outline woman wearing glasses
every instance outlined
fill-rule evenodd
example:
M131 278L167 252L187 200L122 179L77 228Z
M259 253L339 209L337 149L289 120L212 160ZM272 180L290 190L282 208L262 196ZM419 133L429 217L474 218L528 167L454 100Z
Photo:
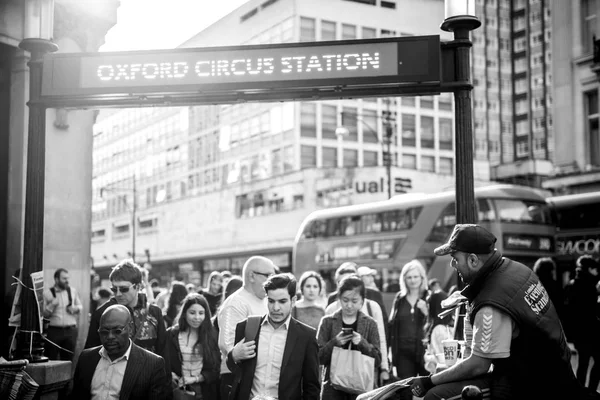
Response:
M194 393L196 399L216 399L218 391L217 383L220 371L220 352L218 348L216 332L212 325L209 305L205 298L199 294L193 293L186 296L175 325L168 330L168 357L166 361L172 372L172 381L174 390L183 390Z

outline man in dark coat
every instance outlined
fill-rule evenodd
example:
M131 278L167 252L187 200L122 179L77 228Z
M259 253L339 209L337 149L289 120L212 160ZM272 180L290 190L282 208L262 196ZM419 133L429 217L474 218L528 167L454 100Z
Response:
M84 400L94 398L118 398L124 400L162 400L169 397L170 388L167 383L165 369L165 362L162 357L156 355L136 345L131 341L132 323L131 315L128 309L121 305L114 305L107 308L101 316L99 334L102 345L84 350L79 357L74 376L74 386L71 395L72 400Z

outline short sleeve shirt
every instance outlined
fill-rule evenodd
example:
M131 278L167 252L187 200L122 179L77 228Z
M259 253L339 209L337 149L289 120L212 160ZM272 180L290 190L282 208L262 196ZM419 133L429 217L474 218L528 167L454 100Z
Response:
M472 353L480 357L491 359L508 358L510 354L511 339L516 335L516 331L514 323L510 316L496 308L488 306L484 306L476 314L473 326Z

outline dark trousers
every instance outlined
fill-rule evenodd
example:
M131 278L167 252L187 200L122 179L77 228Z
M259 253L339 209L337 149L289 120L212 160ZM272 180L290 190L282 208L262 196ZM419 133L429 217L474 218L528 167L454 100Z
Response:
M223 400L228 400L231 389L233 382L234 375L231 373L220 374L220 399Z
M49 326L47 330L47 339L54 343L45 342L45 355L51 360L72 361L77 337L78 330L76 326L62 327ZM57 348L54 344L57 345L64 349Z

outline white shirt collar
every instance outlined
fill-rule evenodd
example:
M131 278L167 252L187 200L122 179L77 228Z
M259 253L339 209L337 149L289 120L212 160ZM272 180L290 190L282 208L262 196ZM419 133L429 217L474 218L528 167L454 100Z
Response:
M289 326L291 318L291 313L289 314L287 318L282 325L285 326L286 330L289 330ZM269 324L272 326L272 325L269 320L268 313L264 318L262 324L262 325Z
M129 358L132 347L132 342L130 338L129 341L129 346L126 352L120 357L114 360L111 360L103 346L100 348L99 353L101 357L107 359L109 362L114 363L123 360L127 361Z

